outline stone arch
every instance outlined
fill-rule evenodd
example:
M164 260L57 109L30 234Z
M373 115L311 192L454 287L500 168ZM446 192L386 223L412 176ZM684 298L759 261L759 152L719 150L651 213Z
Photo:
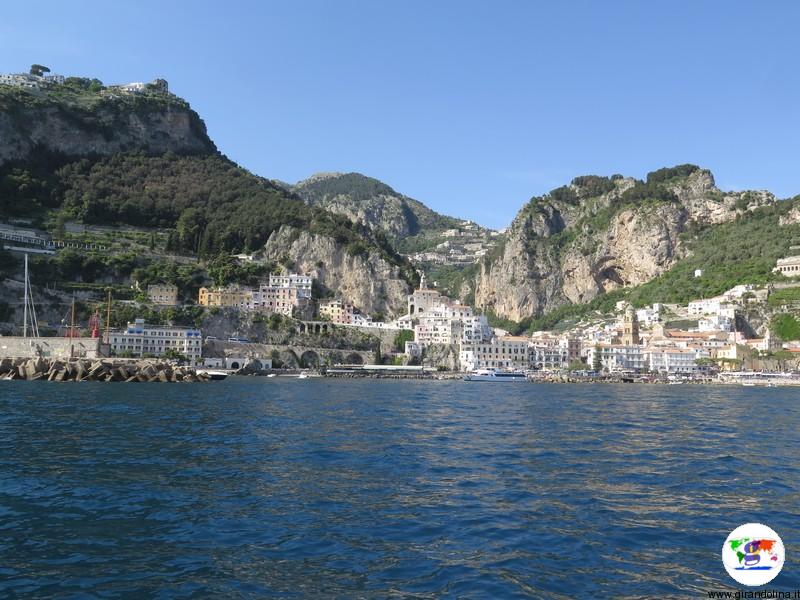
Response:
M233 369L239 369L240 367L240 365L238 361L234 361L230 364L230 368Z
M300 357L300 366L306 368L318 368L320 365L320 358L316 351L310 350L306 350Z
M317 334L321 333L321 325L318 323L314 325L314 333Z
M412 315L414 314L415 310L415 306L414 304L410 304L409 307L409 314Z
M355 352L351 352L353 353L348 354L346 358L346 364L363 365L364 361L361 355Z

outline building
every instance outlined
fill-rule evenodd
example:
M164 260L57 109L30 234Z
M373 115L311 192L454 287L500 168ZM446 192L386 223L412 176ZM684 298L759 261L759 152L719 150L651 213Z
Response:
M250 297L243 307L248 310L266 313L276 313L291 317L294 313L294 308L305 308L310 302L310 296L301 295L301 290L294 287L279 287L266 284L261 284L258 290L250 293Z
M726 305L727 301L722 295L711 298L694 300L688 303L688 314L691 316L699 316L713 314L718 314L722 307Z
M472 344L462 344L459 354L459 358L462 371L472 371L483 368L516 369L528 369L530 364L530 357L529 353L530 339L522 336L504 336L495 338L487 342Z
M700 347L681 348L673 347L649 347L644 351L649 367L652 372L671 374L693 374L705 371L706 367L698 365L698 360L711 357L709 351Z
M297 298L311 298L312 294L312 287L313 279L311 276L294 273L283 275L270 275L269 280L269 287L280 288L297 289Z
M651 306L636 310L636 315L639 323L645 327L651 327L656 323L660 322L661 318L661 312L663 308L663 305L659 303L655 303Z
M800 256L792 256L783 258L777 260L776 266L773 270L773 272L778 272L787 277L796 277L800 276Z
M612 344L599 344L589 348L587 355L587 362L592 368L596 363L596 357L599 352L600 358L600 364L603 369L610 372L629 371L639 372L644 370L646 366L645 358L642 346L636 345Z
M152 325L147 325L143 319L137 319L132 323L128 323L125 330L110 332L109 340L112 353L118 356L123 355L129 355L134 357L161 356L171 350L185 357L193 364L199 362L202 356L202 335L200 330L195 328Z
M493 332L485 315L473 316L475 315L461 318L461 342L465 344L485 342L490 340L493 336Z
M731 332L733 325L733 319L729 316L725 314L717 314L713 315L708 315L701 317L698 321L698 325L697 330L701 332L712 331L720 331Z
M320 303L319 310L320 317L324 317L334 323L341 324L354 324L357 311L353 305L344 302L340 299L336 299Z
M178 303L178 289L177 285L161 283L159 284L153 284L148 286L147 291L148 300L153 304L167 306L176 306Z
M408 304L408 315L414 318L443 304L449 304L450 300L446 297L436 290L428 289L424 272L421 276L420 287L408 296L407 302Z
M632 305L628 305L625 311L623 321L622 345L627 346L631 346L638 345L640 342L638 320L636 312Z
M241 288L237 286L229 286L225 287L209 288L203 287L199 289L198 302L201 306L227 308L237 308L244 309L253 302L253 294L252 290Z

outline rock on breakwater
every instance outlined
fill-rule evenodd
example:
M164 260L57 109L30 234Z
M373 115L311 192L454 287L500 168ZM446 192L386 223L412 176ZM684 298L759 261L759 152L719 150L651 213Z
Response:
M0 362L0 380L42 380L63 382L70 381L139 382L205 382L211 380L207 374L198 372L193 368L174 365L170 363L151 360L129 361L72 359L67 360L39 358L3 358Z

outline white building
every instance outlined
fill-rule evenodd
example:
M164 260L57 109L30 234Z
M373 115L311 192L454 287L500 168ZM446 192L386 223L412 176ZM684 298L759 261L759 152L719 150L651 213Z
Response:
M462 344L459 354L460 363L462 371L472 371L483 368L516 369L528 369L530 363L529 352L530 338L519 336L505 336L494 338L488 342L473 344Z
M137 319L132 323L128 323L125 330L110 332L110 343L111 351L117 355L126 354L136 357L141 357L146 355L161 356L168 350L172 350L184 356L194 364L198 362L202 355L202 335L200 330L195 328L152 325L146 325L144 319Z
M269 280L269 286L277 288L293 288L297 290L297 297L302 298L311 298L313 278L311 276L294 273L283 275L270 275Z
M698 359L709 358L710 354L707 349L695 347L686 348L668 347L648 347L645 351L645 355L651 371L660 373L673 374L691 374L704 371L707 368L697 364Z
M644 370L646 363L642 345L605 344L598 344L588 349L587 358L588 365L592 368L595 364L595 357L598 351L600 354L600 363L603 369L610 372L629 371L634 371L638 372Z
M717 314L719 313L722 307L726 305L727 301L722 295L711 298L694 300L688 303L688 315L695 316Z
M744 295L748 293L752 293L754 289L754 286L750 284L742 284L733 287L722 294L722 296L725 300L730 301L741 300Z
M440 311L432 311L419 319L418 324L414 327L415 337L415 341L423 347L432 344L442 344L447 345L456 343L460 341L462 332L462 325L460 320L451 318Z
M654 303L652 306L643 308L636 311L638 322L642 325L649 328L654 324L660 322L661 318L661 312L663 308L663 305L659 303Z
M726 314L717 314L715 315L708 315L701 317L698 321L698 326L697 330L701 332L712 331L720 331L731 332L733 325L733 319Z
M478 343L490 340L493 336L493 332L485 315L472 316L461 318L462 327L461 336L462 344Z

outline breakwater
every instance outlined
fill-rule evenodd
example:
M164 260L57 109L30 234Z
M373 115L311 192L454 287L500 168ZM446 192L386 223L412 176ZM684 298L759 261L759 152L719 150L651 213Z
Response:
M203 382L210 380L209 376L190 367L177 366L169 362L156 360L122 361L110 359L97 360L79 359L57 360L57 359L37 358L4 358L0 360L0 380L43 380L60 382L79 381L124 382Z

